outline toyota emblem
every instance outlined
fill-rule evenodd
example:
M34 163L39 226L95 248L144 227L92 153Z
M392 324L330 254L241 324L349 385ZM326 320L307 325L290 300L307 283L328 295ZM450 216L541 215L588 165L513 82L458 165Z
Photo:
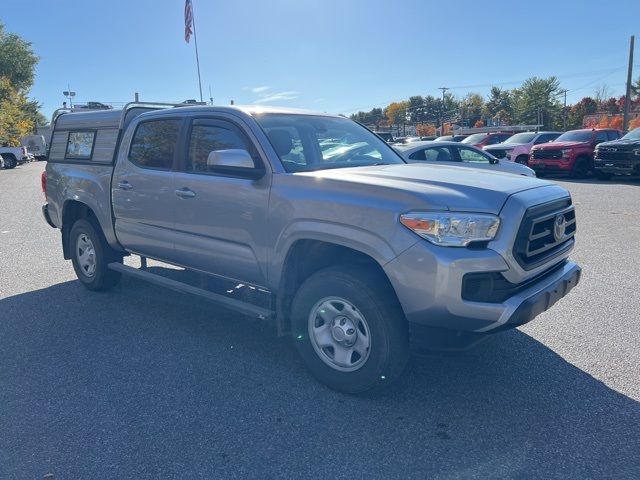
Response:
M553 234L556 241L560 241L565 238L566 232L566 227L567 225L565 217L562 213L555 218Z

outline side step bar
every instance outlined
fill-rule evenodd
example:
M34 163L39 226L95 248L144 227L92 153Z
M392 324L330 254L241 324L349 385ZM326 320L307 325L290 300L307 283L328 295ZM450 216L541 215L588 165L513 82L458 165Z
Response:
M121 263L115 262L109 264L108 268L126 275L134 277L165 288L184 293L196 295L219 304L248 316L257 317L261 319L266 319L271 317L276 313L268 309L235 299L231 298L180 282L143 270L125 265Z

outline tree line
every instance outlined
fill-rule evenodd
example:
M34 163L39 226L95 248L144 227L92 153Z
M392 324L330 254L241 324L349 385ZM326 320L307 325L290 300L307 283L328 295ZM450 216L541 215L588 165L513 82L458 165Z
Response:
M608 97L606 88L600 89L594 97L585 97L575 104L564 106L564 97L567 91L563 89L558 79L554 76L546 78L532 77L526 80L518 88L504 89L496 86L492 87L487 97L477 93L469 93L459 99L450 92L439 98L431 95L409 97L407 101L393 102L384 108L374 108L367 112L360 111L350 116L361 123L379 128L397 127L404 125L418 125L420 134L435 134L436 128L443 124L445 132L452 123L465 127L516 125L542 125L544 129L555 130L582 128L586 117L596 115L589 126L613 127L622 128L622 119L617 116L622 113L624 108L624 98ZM640 109L640 78L633 84L632 109ZM638 119L634 119L632 126L640 126Z
M38 58L33 51L31 44L17 35L6 32L3 24L0 23L0 145L6 144L12 146L19 145L22 137L34 132L37 125L46 123L46 120L39 111L40 105L35 101L28 98L29 91L33 84L36 66Z

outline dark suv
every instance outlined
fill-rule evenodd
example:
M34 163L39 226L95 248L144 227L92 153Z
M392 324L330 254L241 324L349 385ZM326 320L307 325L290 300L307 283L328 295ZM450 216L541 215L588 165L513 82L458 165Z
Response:
M603 179L607 179L614 175L640 175L640 128L636 128L618 140L602 143L597 146L595 150L594 167L594 172L597 177Z

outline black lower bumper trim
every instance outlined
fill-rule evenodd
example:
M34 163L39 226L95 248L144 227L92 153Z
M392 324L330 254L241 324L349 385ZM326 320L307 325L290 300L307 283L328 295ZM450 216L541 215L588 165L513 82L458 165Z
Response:
M555 282L547 287L542 291L524 300L505 324L488 332L489 333L497 332L501 330L513 328L526 323L532 320L541 313L549 309L560 299L567 295L579 282L581 275L581 268L577 265Z
M53 223L49 215L48 208L48 204L46 204L42 206L42 211L44 218L48 225L52 227L53 228L58 228Z

